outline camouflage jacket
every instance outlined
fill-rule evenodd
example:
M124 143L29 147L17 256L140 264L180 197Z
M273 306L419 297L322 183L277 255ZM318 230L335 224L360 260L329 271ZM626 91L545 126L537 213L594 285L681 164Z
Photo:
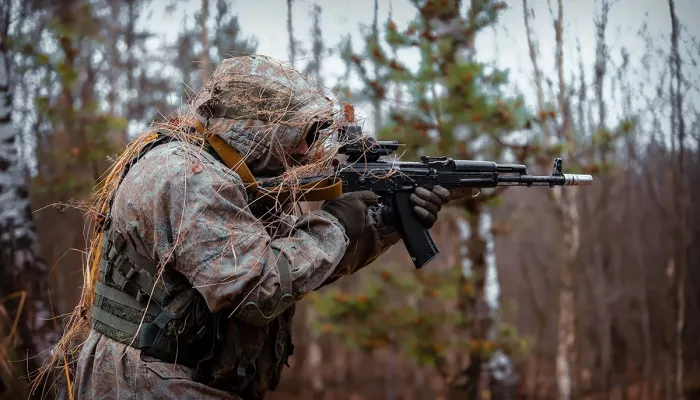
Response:
M391 230L384 232L373 208L368 211L365 231L356 243L349 243L343 228L333 216L321 210L306 213L298 217L289 215L278 221L274 236L270 236L265 226L249 211L247 195L240 177L209 154L183 142L172 142L155 147L132 167L116 192L112 210L113 228L128 236L139 252L156 260L171 260L165 268L173 268L185 277L203 298L212 313L224 312L245 323L258 324L258 321L248 321L237 311L242 302L253 298L259 305L271 300L281 282L272 251L277 250L290 260L293 295L297 300L320 287L367 265L399 239ZM76 371L76 398L122 399L169 398L239 398L234 394L217 390L195 381L192 368L163 362L93 330L82 348Z

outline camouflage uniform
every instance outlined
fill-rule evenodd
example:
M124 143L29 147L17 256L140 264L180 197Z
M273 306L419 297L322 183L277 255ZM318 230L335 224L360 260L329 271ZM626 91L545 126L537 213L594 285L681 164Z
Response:
M338 219L321 209L297 217L285 214L270 228L250 211L248 194L240 177L210 154L181 140L154 146L129 169L114 196L109 230L120 236L135 252L127 264L133 271L116 271L115 262L106 262L100 272L91 331L79 359L76 374L76 398L123 399L139 398L260 399L279 382L281 370L292 352L290 329L295 301L280 305L282 288L290 289L294 300L364 266L400 239L393 228L382 222L377 206L367 207L364 232L351 243ZM246 155L246 163L255 174L276 173L282 168L279 148L290 152L309 128L298 116L305 114L309 123L332 116L331 104L295 75L262 57L228 59L217 71L195 106L201 119L233 148ZM297 119L294 125L280 124L271 135L259 135L263 117L218 100L232 83L250 87L265 82L276 85L278 91L288 90L294 112L284 118ZM134 346L134 337L109 325L113 315L130 324L156 326L164 315L167 322L155 331L166 340L176 358L172 363L161 360ZM134 291L145 309L159 298L157 310L152 313L121 306L115 291L124 291L144 276L154 284L152 292ZM162 266L162 277L155 279L133 262L133 258L150 260ZM207 367L179 362L178 354L199 353L208 357ZM245 352L248 338L255 338L254 358ZM207 325L203 339L190 339L199 328ZM289 267L286 277L280 259ZM116 253L106 246L107 255Z

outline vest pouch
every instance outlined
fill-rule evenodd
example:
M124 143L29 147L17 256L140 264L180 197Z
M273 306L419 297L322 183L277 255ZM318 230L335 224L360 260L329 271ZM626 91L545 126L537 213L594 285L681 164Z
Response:
M217 326L211 359L206 364L206 369L202 368L201 373L197 376L197 380L215 388L231 392L235 392L241 386L237 375L238 367L238 362L235 339L238 335L238 322L234 317L228 318L228 314L225 311L220 313L216 316Z
M274 357L276 364L270 378L269 389L274 391L278 386L281 379L282 370L285 365L289 367L288 361L294 352L294 346L292 340L292 317L294 313L294 307L288 311L282 314L278 320L279 325L276 334L276 339L274 345L275 352Z
M204 301L195 289L188 289L177 294L165 304L161 313L154 322L146 327L149 331L141 333L152 342L151 346L143 349L143 353L169 363L185 365L190 368L195 368L200 361L211 357L211 349L208 344L212 342L212 314L198 309Z

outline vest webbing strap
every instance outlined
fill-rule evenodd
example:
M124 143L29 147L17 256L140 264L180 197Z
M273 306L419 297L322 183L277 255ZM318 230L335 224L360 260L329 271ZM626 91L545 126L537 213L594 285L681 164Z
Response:
M161 311L159 306L153 301L148 301L148 307L138 301L133 297L122 291L109 287L98 281L96 281L95 293L117 303L131 308L142 313L145 310L150 316L157 317Z
M91 315L94 320L98 321L107 326L120 331L132 337L136 335L138 331L138 325L107 312L96 306L91 307Z
M91 309L91 315L92 319L121 332L128 335L129 339L120 339L115 337L111 337L107 332L101 332L111 338L125 344L129 344L134 347L141 350L150 348L153 344L160 331L163 330L169 321L169 317L162 313L156 318L154 322L137 324L119 317L104 310L94 305ZM180 354L180 358L184 361L183 364L190 366L191 364L188 360L187 354ZM172 354L176 359L178 355Z
M295 300L293 293L291 272L293 268L286 256L278 250L273 248L272 250L276 265L279 274L280 284L274 305L269 311L267 315L261 309L259 304L255 301L250 301L243 305L238 314L248 321L255 321L258 325L263 326L278 316L293 304Z
M272 249L274 255L276 260L276 264L280 275L280 292L282 297L293 294L292 278L291 273L292 267L287 257L277 249Z
M216 135L210 135L207 139L208 142L227 167L236 172L244 183L247 191L253 195L254 199L263 198L284 202L292 198L296 201L323 201L333 199L339 197L342 193L342 180L335 178L323 178L298 186L298 189L293 191L278 187L267 189L263 189L261 184L255 180L253 175L247 166L244 159L235 149L230 146L220 137ZM203 125L197 120L194 127L198 132L203 133L205 129Z

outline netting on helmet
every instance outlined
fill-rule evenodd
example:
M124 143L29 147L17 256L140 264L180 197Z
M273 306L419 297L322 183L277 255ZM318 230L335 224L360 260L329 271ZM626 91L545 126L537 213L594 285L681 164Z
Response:
M228 58L217 69L195 100L193 106L194 112L199 121L205 125L209 133L218 135L243 154L252 172L265 175L287 171L294 167L319 163L319 154L330 135L344 122L338 102L334 102L328 94L308 81L297 71L268 57L259 56ZM294 152L305 140L310 147L306 157L300 159Z

